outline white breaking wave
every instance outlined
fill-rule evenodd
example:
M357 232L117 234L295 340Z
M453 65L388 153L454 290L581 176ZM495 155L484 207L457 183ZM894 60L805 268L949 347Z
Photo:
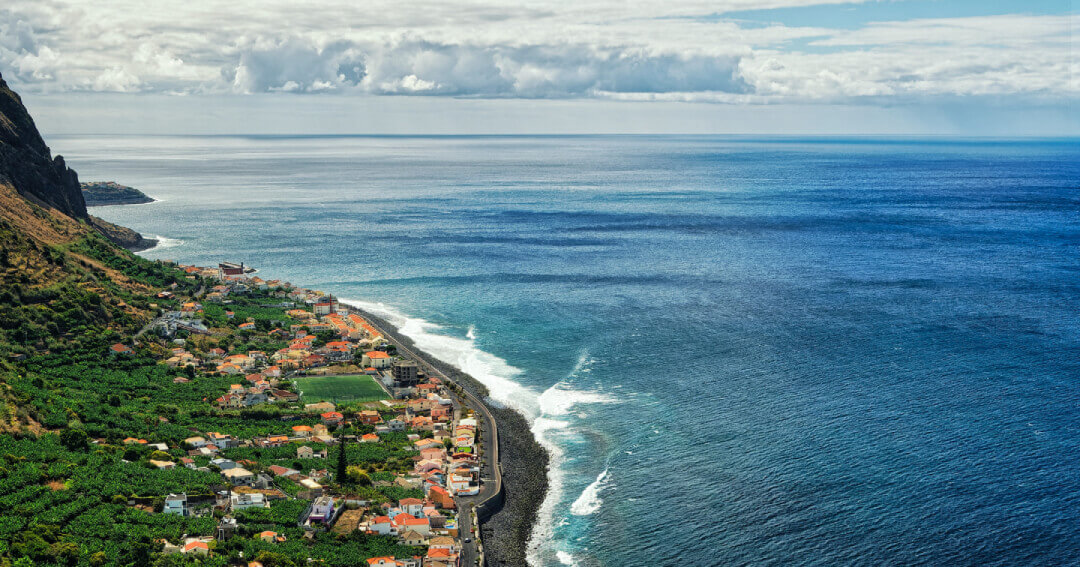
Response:
M582 354L567 378L541 393L515 381L523 372L499 357L476 347L475 327L471 325L464 339L437 333L441 326L426 320L409 316L386 304L353 300L341 298L341 302L361 309L383 318L398 329L400 333L413 341L418 349L469 374L487 387L492 400L515 409L522 413L530 423L533 435L549 454L548 482L549 489L538 513L538 519L530 537L527 558L530 565L540 565L542 547L555 555L560 562L569 565L576 564L571 555L561 550L552 550L544 544L551 544L555 524L556 508L563 503L565 450L559 444L560 437L568 434L570 409L579 404L615 403L619 400L601 393L575 390L566 381L587 370L592 361L586 352Z
M176 247L182 245L185 241L178 239L170 238L165 236L153 234L148 234L143 236L148 239L153 239L157 240L157 244L150 248L139 252L139 254L155 254L161 250Z
M151 235L146 238L152 238L158 241L156 248L170 248L182 245L185 241L178 239L176 239L160 235Z
M420 318L410 317L385 304L342 299L340 301L372 313L383 318L396 327L401 334L411 339L419 349L466 372L486 386L493 400L521 411L532 422L539 414L538 393L512 380L523 372L499 357L476 348L475 338L461 338L435 333L441 326Z
M595 481L586 487L581 494L570 507L571 513L578 516L590 515L596 513L600 508L602 504L601 491L605 489L608 483L608 470L606 469L600 473Z
M565 472L563 466L566 460L565 451L559 443L560 437L572 436L574 432L568 431L571 421L567 418L573 407L579 404L596 404L617 403L618 399L602 393L574 389L567 382L580 374L588 371L593 359L584 351L567 377L542 393L539 398L541 416L533 422L532 429L534 435L549 454L548 491L537 515L537 520L529 540L527 558L531 565L540 565L542 552L546 549L551 549L554 534L556 513L564 501ZM576 565L571 555L563 550L555 550L555 555L563 564Z

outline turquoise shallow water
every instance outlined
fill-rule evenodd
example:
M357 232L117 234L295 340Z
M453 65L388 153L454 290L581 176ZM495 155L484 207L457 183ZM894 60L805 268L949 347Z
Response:
M536 564L624 565L672 564L674 557L702 565L777 564L1069 564L1080 546L1080 323L1080 145L1072 141L1015 142L752 139L693 137L456 137L426 138L74 137L49 140L87 180L113 180L144 189L160 203L95 209L100 217L167 238L145 256L208 264L241 259L272 275L335 293L386 314L427 350L488 382L497 401L521 408L553 455L552 487L531 552Z

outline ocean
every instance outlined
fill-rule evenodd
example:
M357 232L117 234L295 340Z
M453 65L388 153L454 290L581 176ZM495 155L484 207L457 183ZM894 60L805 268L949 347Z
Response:
M163 240L143 256L205 265L242 260L269 276L328 291L388 318L424 350L471 373L490 388L494 401L520 409L552 456L551 487L528 551L533 565L1076 565L1080 537L1080 142L1073 140L820 139L715 137L85 137L50 138L83 180L112 180L142 189L160 202L93 209L91 213Z

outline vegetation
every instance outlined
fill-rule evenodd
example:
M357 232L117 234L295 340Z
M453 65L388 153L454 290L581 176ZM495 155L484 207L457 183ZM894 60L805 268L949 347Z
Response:
M178 462L186 453L181 442L196 432L219 431L243 438L280 434L293 425L314 425L319 420L298 407L263 406L222 411L212 403L237 377L209 375L195 369L174 369L160 363L173 346L149 333L137 342L132 337L163 309L175 309L206 284L171 265L143 260L90 232L66 243L41 243L0 219L0 415L0 566L173 565L192 561L183 555L160 555L161 541L182 542L182 535L213 535L218 521L212 514L188 517L156 513L168 493L212 494L223 482L218 473L182 467L160 470L149 461ZM297 525L307 501L290 499L275 501L270 509L246 510L240 515L241 533L225 542L214 542L212 556L200 560L207 565L229 565L242 557L259 559L266 565L307 565L309 557L325 565L356 565L375 555L420 555L421 549L403 546L386 537L321 533L309 541ZM341 480L354 478L354 492L378 503L424 493L372 481L411 468L414 452L404 433L396 433L377 444L349 443L341 453L331 449L331 459L296 459L296 445L224 449L221 457L253 462L256 472L275 464L300 470L342 468ZM212 337L189 336L193 348L220 346L234 352L275 351L286 344L263 333L241 332L238 324L253 319L261 332L292 323L265 293L252 293L227 305L205 304L203 318L219 332ZM311 399L340 399L357 403L386 397L369 376L304 377L303 388ZM286 535L286 542L266 543L255 536L265 529ZM301 492L296 483L280 478L275 483L291 498ZM116 342L135 347L131 355L108 354ZM355 434L371 431L368 425L341 432ZM177 299L156 297L161 290L172 290ZM172 449L162 451L146 446L162 442ZM124 444L129 437L147 440L147 444ZM210 458L198 457L195 465L205 466Z

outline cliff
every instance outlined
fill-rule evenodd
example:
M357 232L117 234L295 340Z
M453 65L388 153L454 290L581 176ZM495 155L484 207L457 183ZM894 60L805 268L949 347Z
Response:
M82 226L92 227L116 244L131 250L143 250L155 246L156 240L144 238L133 230L118 226L89 215L82 188L75 171L67 167L61 156L52 157L32 119L19 97L0 76L0 220L6 220L29 234L45 233L43 240L52 243L83 236ZM132 198L132 193L107 187L109 194ZM19 203L19 197L44 210L26 207ZM136 190L123 187L147 199L152 200ZM49 214L50 209L63 215Z
M35 203L55 209L75 219L89 219L76 172L67 167L61 156L52 157L50 149L46 146L33 121L18 95L12 91L0 75L0 183L10 184L19 194Z

